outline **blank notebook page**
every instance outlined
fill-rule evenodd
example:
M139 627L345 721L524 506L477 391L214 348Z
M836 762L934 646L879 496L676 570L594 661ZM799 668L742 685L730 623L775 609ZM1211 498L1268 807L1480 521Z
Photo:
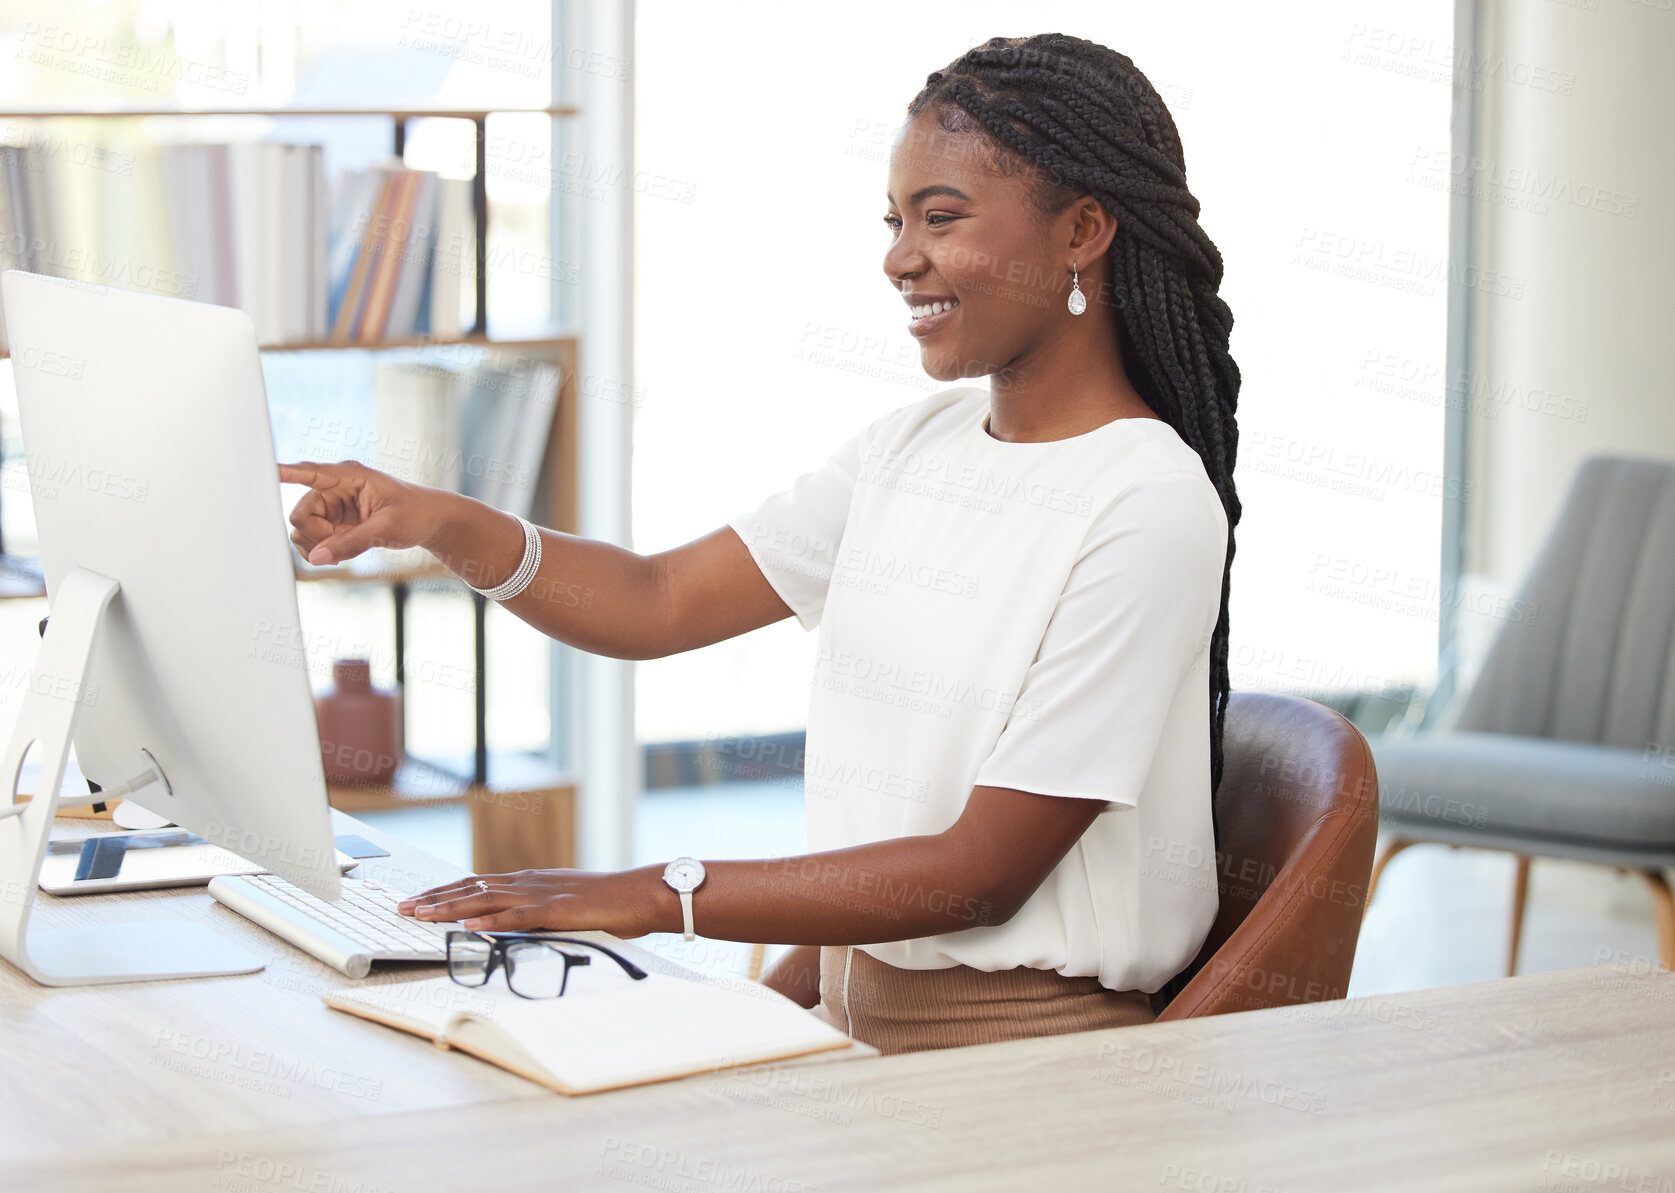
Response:
M550 1074L569 1092L586 1092L847 1046L850 1039L806 1010L761 985L739 979L693 981L654 973L636 982L603 958L572 974L569 991L559 999L528 1000L509 993L498 973L486 988L467 990L446 977L334 992L332 998L386 1013L387 1018L431 1031L460 1046L516 1061L507 1043Z

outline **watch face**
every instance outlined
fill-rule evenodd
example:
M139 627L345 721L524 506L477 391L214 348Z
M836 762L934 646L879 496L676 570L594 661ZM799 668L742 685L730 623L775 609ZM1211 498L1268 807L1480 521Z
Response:
M705 873L702 864L692 858L679 858L667 865L664 875L665 881L678 891L692 891L703 881Z

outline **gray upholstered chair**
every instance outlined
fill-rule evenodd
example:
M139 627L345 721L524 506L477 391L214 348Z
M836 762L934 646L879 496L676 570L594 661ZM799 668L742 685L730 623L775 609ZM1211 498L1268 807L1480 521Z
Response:
M1653 895L1663 966L1675 969L1675 904L1662 868L1675 866L1675 462L1632 457L1596 457L1585 460L1573 477L1560 513L1488 650L1481 672L1432 731L1401 740L1383 735L1371 740L1380 790L1380 821L1391 837L1372 870L1370 888L1395 852L1422 841L1503 850L1518 855L1507 974L1515 972L1531 856L1544 856L1604 864L1642 874Z

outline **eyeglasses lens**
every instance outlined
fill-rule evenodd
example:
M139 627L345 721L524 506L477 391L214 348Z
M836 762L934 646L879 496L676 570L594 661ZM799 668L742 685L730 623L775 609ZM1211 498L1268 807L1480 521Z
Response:
M567 974L571 965L585 962L585 958L569 956L558 949L543 943L528 941L510 944L506 951L507 982L514 992L528 998L556 998L564 993L567 982Z
M450 940L448 946L448 965L450 976L457 982L468 985L479 986L487 982L489 961L493 947L489 941L473 937L455 937Z

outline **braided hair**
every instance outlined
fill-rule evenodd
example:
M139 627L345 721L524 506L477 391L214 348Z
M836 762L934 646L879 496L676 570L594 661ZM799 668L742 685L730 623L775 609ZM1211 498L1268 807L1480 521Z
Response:
M1235 527L1242 512L1233 477L1238 434L1234 415L1241 374L1228 349L1233 315L1217 293L1224 272L1221 255L1197 221L1200 204L1187 188L1182 146L1174 122L1157 91L1128 57L1093 42L1062 34L1042 34L1026 38L993 38L928 76L924 87L907 107L910 120L929 108L944 131L985 133L990 169L1001 173L1022 167L1031 179L1031 202L1046 220L1080 196L1091 194L1118 222L1107 257L1110 289L1123 360L1134 389L1198 454L1227 514L1228 534L1219 613L1210 644L1210 718L1212 829L1219 849L1213 798L1223 774L1222 738L1228 695L1228 602Z

